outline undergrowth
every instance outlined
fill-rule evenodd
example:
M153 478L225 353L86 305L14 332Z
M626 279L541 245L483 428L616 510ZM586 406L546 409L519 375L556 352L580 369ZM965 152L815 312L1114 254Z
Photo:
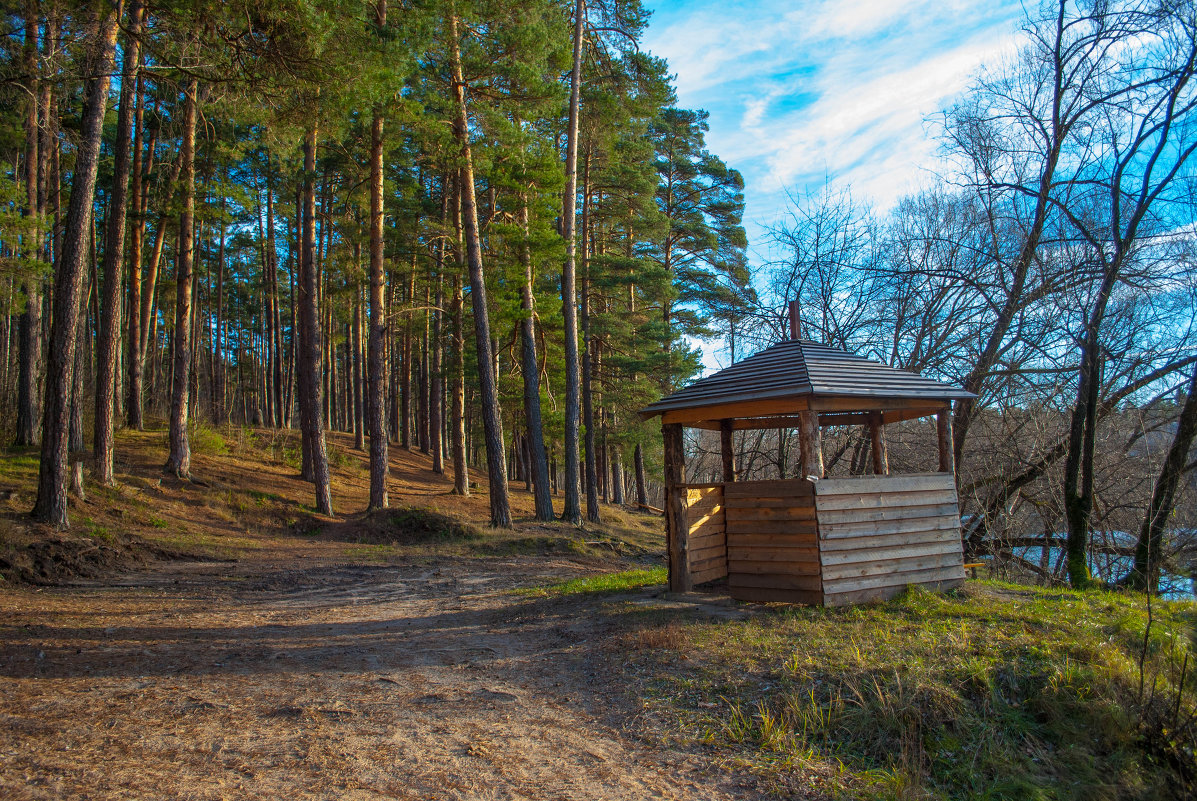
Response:
M683 737L722 750L725 761L758 774L766 787L781 795L810 791L812 776L820 777L832 797L982 799L1193 798L1196 761L1192 736L1197 686L1186 661L1194 646L1194 605L1155 602L1150 629L1143 599L1123 595L970 584L969 589L942 596L914 589L890 603L841 609L785 608L742 621L684 625L673 649L688 657L678 670L678 653L647 652L658 668L650 692L656 706L674 718Z

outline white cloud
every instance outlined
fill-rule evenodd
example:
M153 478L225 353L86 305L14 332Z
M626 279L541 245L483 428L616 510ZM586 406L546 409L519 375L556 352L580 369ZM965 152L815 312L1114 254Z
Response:
M960 91L980 65L1013 46L1021 6L1014 0L993 3L982 0L854 0L814 0L795 5L791 2L650 2L658 14L647 36L648 49L669 59L671 72L676 73L680 105L711 111L708 147L745 174L750 236L774 219L787 191L821 184L827 175L853 184L855 193L887 205L926 180L927 169L936 167L935 147L924 121Z

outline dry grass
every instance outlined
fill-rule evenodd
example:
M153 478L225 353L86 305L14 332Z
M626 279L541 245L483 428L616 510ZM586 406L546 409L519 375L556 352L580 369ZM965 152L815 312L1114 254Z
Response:
M660 551L660 519L608 507L604 526L584 528L532 521L532 496L517 485L512 485L513 531L491 531L483 524L490 514L484 484L468 498L452 495L451 478L431 473L429 457L392 446L389 492L392 508L366 516L368 493L367 454L353 449L350 435L328 435L335 518L316 516L311 485L298 478L298 432L231 427L216 429L199 425L191 431L193 484L162 474L167 452L166 433L159 429L118 432L116 454L116 488L87 485L87 501L70 500L71 531L58 532L31 523L25 515L34 502L38 456L33 451L9 451L0 455L0 579L51 584L82 576L97 577L163 557L221 560L286 558L379 562L419 555L504 556L515 554L574 554L602 562Z

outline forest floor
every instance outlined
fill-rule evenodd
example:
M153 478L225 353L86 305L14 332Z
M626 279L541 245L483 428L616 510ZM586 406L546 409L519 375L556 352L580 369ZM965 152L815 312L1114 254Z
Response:
M584 593L545 596L527 588L645 565L661 550L660 519L611 509L607 527L586 529L530 522L530 496L514 492L517 530L501 533L474 525L488 514L485 494L456 498L423 456L392 447L391 511L366 517L366 460L344 437L332 437L336 519L311 514L310 486L296 477L294 440L270 431L198 431L193 484L163 477L165 434L125 432L118 441L118 490L89 489L87 501L72 500L72 534L59 534L25 522L36 481L35 454L0 456L0 553L11 582L0 589L0 796L7 798L619 799L756 797L734 772L715 770L694 749L670 746L630 688L637 680L625 656L686 617L743 614L723 606L661 601L660 588L624 593L637 615L607 616L599 608L611 597Z
M164 477L165 432L123 432L117 440L117 489L88 487L87 501L71 498L71 532L58 532L28 522L38 472L36 452L0 452L0 799L759 799L1167 799L1197 795L1197 681L1189 657L1197 647L1197 605L1102 591L1082 592L980 581L943 595L913 590L887 603L835 609L733 603L716 595L665 596L661 518L606 506L605 525L581 527L531 521L531 496L513 484L514 530L488 530L485 492L458 498L422 455L393 447L389 509L367 515L367 457L340 434L330 438L335 518L315 515L311 485L299 479L295 433L201 428L193 432L193 482Z

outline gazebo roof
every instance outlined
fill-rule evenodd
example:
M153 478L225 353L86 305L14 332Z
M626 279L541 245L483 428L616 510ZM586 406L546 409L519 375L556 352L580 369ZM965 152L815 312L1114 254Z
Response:
M713 418L743 417L818 407L817 399L844 399L836 409L903 408L925 407L977 396L962 389L873 361L839 349L807 340L790 340L781 342L692 384L644 408L639 414L644 419L673 411L720 407L710 411ZM771 400L788 402L781 405L760 403Z

